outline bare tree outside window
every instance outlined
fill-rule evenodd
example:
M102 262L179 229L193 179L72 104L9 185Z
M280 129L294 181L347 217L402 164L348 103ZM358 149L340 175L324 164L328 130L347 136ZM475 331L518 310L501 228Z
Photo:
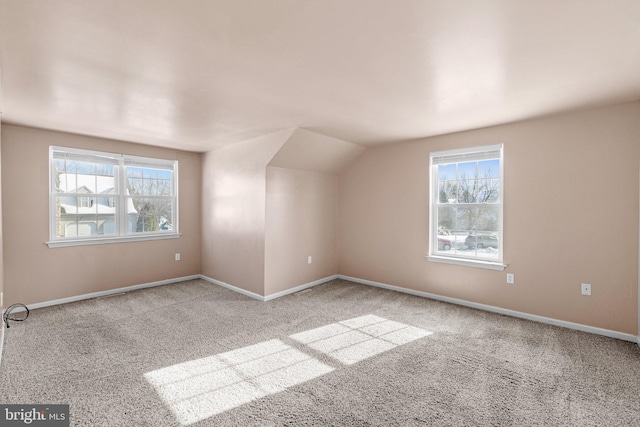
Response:
M432 198L432 232L438 240L432 243L432 252L438 255L495 260L501 259L502 184L501 169L501 149L478 151L471 149L468 154L459 149L452 153L442 152L432 155L432 178L435 182Z
M171 172L163 169L140 168L136 167L127 167L127 187L134 206L139 214L135 232L159 232L172 230L173 226L172 221L173 201L171 196L172 190L172 185Z

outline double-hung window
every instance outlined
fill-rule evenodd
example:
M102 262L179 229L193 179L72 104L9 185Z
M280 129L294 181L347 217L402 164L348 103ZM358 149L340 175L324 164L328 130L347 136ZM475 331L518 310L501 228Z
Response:
M503 256L503 145L498 145L434 152L430 156L430 239L429 260L503 270Z
M51 146L49 151L50 169L50 241L46 243L51 247L178 237L178 198L177 191L178 161Z

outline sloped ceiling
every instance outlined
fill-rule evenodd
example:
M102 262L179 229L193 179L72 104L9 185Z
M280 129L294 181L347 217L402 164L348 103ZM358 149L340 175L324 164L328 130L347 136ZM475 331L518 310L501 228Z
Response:
M302 129L296 129L286 141L271 160L268 166L311 171L325 173L336 173L353 161L364 152L365 148L359 145L329 137Z
M0 61L2 84L2 118L4 122L197 151L205 151L283 129L302 128L335 138L367 146L481 127L574 109L640 99L640 0L495 0L479 1L457 0L178 0L0 0Z

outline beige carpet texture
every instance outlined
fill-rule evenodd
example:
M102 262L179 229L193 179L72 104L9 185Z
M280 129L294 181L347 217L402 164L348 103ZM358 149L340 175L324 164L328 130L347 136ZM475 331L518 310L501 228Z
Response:
M69 404L71 426L546 426L640 426L640 349L633 343L496 314L336 279L302 292L267 302L257 301L200 279L35 310L25 322L12 322L6 331L0 376L0 404Z

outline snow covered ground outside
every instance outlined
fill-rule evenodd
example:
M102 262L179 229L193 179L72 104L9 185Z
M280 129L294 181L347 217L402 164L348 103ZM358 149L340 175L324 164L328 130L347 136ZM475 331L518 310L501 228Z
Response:
M481 248L475 249L471 249L466 246L465 241L468 235L467 233L463 233L455 235L438 235L438 239L447 241L451 243L451 249L447 250L441 249L436 250L438 254L449 254L454 255L454 254L470 256L479 256L483 258L491 258L498 259L498 249L490 247ZM438 245L442 248L442 243Z

